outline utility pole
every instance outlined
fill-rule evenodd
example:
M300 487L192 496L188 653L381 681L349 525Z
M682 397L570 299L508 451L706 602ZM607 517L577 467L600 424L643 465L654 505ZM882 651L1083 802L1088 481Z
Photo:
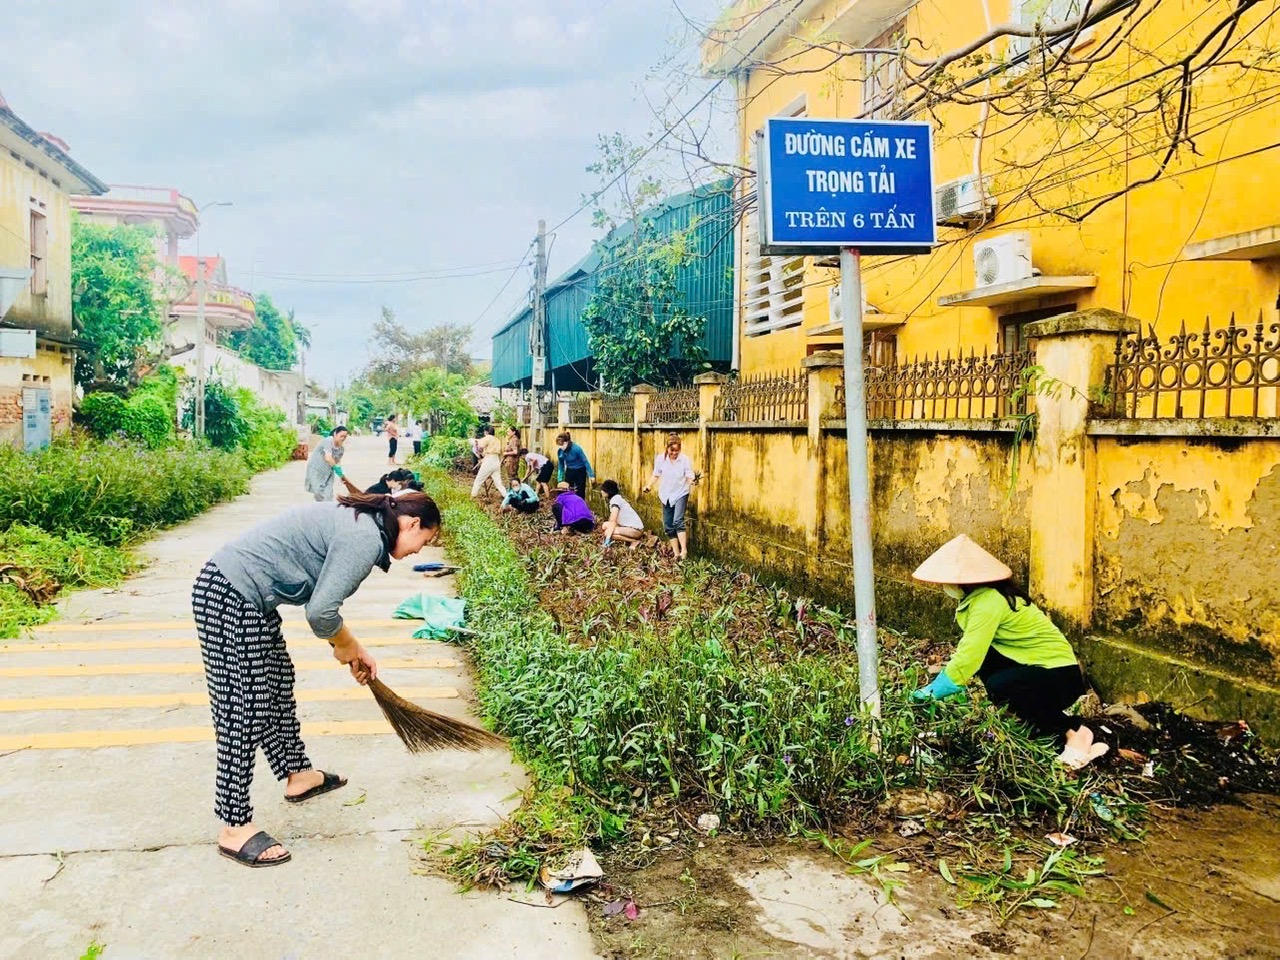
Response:
M528 444L531 451L535 441L539 441L542 428L542 414L540 404L540 394L545 384L547 360L546 336L545 296L547 265L545 220L539 220L536 247L532 320L530 335L530 344L532 360L531 393L531 428Z
M195 437L200 438L205 437L206 347L207 330L206 325L206 287L204 262L198 252L198 229L197 232L197 254L196 259L197 281L197 329L198 335L196 360L197 370L195 409Z

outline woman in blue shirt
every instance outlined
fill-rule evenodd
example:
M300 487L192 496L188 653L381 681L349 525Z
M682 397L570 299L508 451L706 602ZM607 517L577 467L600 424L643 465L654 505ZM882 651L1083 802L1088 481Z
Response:
M579 497L585 498L587 480L595 477L594 471L590 462L582 448L573 442L569 433L565 432L557 436L559 480L567 482Z

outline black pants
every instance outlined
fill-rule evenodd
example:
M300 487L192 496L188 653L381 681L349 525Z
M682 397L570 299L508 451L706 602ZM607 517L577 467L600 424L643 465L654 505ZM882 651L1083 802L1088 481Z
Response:
M586 495L587 475L587 470L584 468L566 468L564 472L565 481L569 483L570 487L581 497L585 499Z
M1062 746L1066 732L1081 725L1078 719L1069 717L1063 712L1087 691L1079 665L1049 668L1019 664L990 647L978 674L992 703L1005 707L1026 724L1039 736L1053 736Z
M413 442L413 449L415 457L420 455L422 451L422 441L415 439Z
M388 443L388 459L394 459L397 452L398 442L398 438L394 437L390 437Z
M302 741L293 690L295 672L281 632L281 618L273 611L263 615L232 586L211 561L201 571L192 590L192 606L203 659L216 738L217 761L214 814L227 825L240 826L252 821L250 794L256 750L261 746L277 779L285 780L290 774L312 769Z

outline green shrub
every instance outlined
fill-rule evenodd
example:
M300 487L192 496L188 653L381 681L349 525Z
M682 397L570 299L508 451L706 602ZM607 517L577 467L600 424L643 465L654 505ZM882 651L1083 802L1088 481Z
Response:
M27 454L6 446L0 448L0 524L1 530L21 521L58 535L85 533L111 545L119 545L150 530L186 520L223 501L246 492L251 474L243 457L189 442L178 442L159 450L119 437L104 442L84 437L60 438L45 450Z
M173 408L167 407L163 399L155 394L139 393L131 397L125 404L122 428L126 436L142 441L151 449L157 449L170 443L175 437L174 415Z
M325 436L331 434L336 425L328 418L324 416L316 414L312 414L307 417L307 422L313 433Z
M277 408L264 406L251 391L243 388L237 391L236 398L240 412L245 424L245 430L241 444L244 457L250 468L255 473L282 465L290 460L297 443L297 432L288 425L286 415Z
M430 438L426 449L419 459L422 464L428 467L444 470L454 470L464 466L471 466L472 448L470 439L455 437L443 437L435 436Z
M126 404L123 398L113 393L97 392L88 394L82 399L79 410L79 417L89 431L101 440L123 431L126 412Z

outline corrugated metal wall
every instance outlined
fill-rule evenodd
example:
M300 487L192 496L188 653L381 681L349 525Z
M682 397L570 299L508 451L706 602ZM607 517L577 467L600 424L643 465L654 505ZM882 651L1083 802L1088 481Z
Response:
M708 323L701 342L710 362L725 369L732 359L734 226L731 183L727 180L682 194L662 204L648 216L657 231L668 234L689 228L696 220L693 260L679 271L677 281L686 311L706 315ZM591 354L581 317L595 289L599 258L590 256L550 288L546 297L550 367L562 384L579 383L589 377ZM527 338L532 312L527 308L493 337L493 386L508 387L527 382L532 370ZM628 223L601 243L621 242L630 231Z

